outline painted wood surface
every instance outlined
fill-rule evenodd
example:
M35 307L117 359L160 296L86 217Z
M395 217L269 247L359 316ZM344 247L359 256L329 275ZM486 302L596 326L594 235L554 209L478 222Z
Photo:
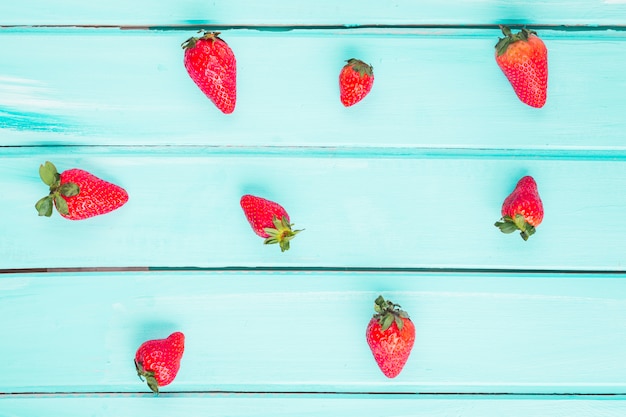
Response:
M621 242L626 232L626 223L618 221L626 207L626 194L615 191L626 188L626 162L622 159L595 159L494 156L487 158L480 154L386 156L337 154L329 149L313 155L289 153L239 154L235 151L214 154L212 149L76 148L2 149L0 193L4 200L0 225L5 237L0 242L0 268L101 267L293 267L529 269L623 271L626 260ZM38 176L38 167L48 159L61 170L79 167L125 188L130 196L128 204L113 213L82 221L69 221L54 213L51 218L39 217L33 205L49 191ZM499 219L502 202L523 175L534 175L547 212L544 220L527 243L516 235L503 235L493 224ZM288 211L296 227L306 229L294 239L291 250L281 253L278 247L265 245L252 231L239 205L240 196L250 193L281 203Z
M524 417L622 417L626 412L626 293L623 214L625 207L626 165L623 57L626 51L626 4L623 0L511 1L484 0L363 2L322 0L317 2L178 1L91 2L26 0L0 3L0 231L0 416L261 415ZM36 170L47 159L63 170L78 166L128 189L131 201L119 211L83 222L38 218L33 203L47 192ZM493 58L499 23L537 28L550 50L548 104L540 111L520 104ZM188 78L183 66L181 43L202 28L220 30L235 52L239 67L237 108L231 116L221 115ZM417 342L402 375L390 381L378 370L365 342L364 331L379 293L408 309L417 327ZM177 380L155 399L135 374L131 358L141 342L177 331L187 334L187 348ZM528 243L493 228L503 200L523 174L536 177L546 210L545 221ZM282 203L302 232L287 253L263 245L246 223L238 202L243 193L258 194ZM360 104L347 110L339 103L337 77L345 59L358 57L374 65L376 80L372 93ZM52 268L56 273L25 273Z
M186 348L178 378L163 392L179 392L440 393L620 394L626 391L626 281L621 275L507 274L487 273L475 274L416 273L282 272L186 272L8 274L0 276L0 331L6 343L0 344L0 355L3 359L0 387L2 393L147 392L147 386L137 378L132 361L136 349L143 341L183 330L186 336ZM396 379L387 379L377 367L365 341L365 328L373 312L373 300L380 294L402 305L417 326L416 342L406 367Z
M7 415L42 415L70 417L87 415L121 417L143 415L159 416L192 415L241 417L268 416L356 416L369 417L390 416L439 417L563 417L622 417L626 411L625 396L594 397L525 396L521 397L483 396L446 396L442 398L437 396L328 395L248 395L214 394L205 395L189 394L163 394L157 399L149 395L138 396L116 395L35 396L0 398L0 406Z
M320 0L314 2L303 0L291 0L257 2L244 0L219 0L210 2L199 0L170 0L164 1L138 0L131 2L116 0L94 3L87 3L77 0L65 0L50 2L39 0L25 0L18 2L1 2L0 7L0 25L111 25L120 26L189 25L251 25L258 26L327 25L351 26L356 25L479 25L503 23L594 26L599 25L622 25L626 16L626 8L623 0L570 0L566 2L556 2L548 0L511 0L504 2L496 0L396 0L392 1Z
M494 46L501 33L495 29L411 29L299 30L284 32L262 32L251 30L228 30L221 35L230 43L238 59L238 102L235 112L227 117L218 111L189 78L183 66L182 42L195 34L195 30L153 31L146 30L13 28L0 30L0 46L4 57L0 70L0 146L67 145L189 145L243 147L265 146L506 149L625 150L623 133L626 129L623 101L626 79L619 56L626 56L626 32L610 30L587 31L539 30L550 51L548 102L540 111L523 105L494 61ZM372 93L359 105L345 109L339 101L338 74L346 59L357 56L373 65L376 79Z

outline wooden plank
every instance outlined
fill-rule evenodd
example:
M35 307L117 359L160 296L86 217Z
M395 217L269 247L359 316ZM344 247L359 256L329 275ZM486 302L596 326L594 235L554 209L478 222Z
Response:
M5 148L0 151L0 191L5 215L0 217L0 229L5 237L0 240L0 269L70 267L265 267L466 268L584 270L623 271L626 260L621 243L626 232L626 223L618 221L626 206L626 194L615 191L626 188L626 168L625 159L575 159L544 157L483 156L478 154L380 156L363 154L339 155L330 149L309 156L292 149L274 149L274 153L239 154L231 148L221 154L199 148L52 148ZM38 166L47 160L54 162L60 171L78 166L127 189L130 201L116 212L74 223L54 213L52 218L38 217L33 204L49 191L38 176ZM535 234L525 243L519 236L501 234L493 225L500 217L501 204L521 176L528 174L536 177L547 215ZM295 226L306 229L293 241L291 250L281 253L278 247L262 245L262 240L252 232L239 205L239 198L248 192L279 202L287 209Z
M623 67L626 54L626 33L606 30L582 32L540 30L550 50L549 102L540 110L521 104L493 59L494 47L499 30L389 29L337 30L298 30L283 32L228 30L223 35L238 56L238 105L233 115L222 115L188 77L182 63L181 42L196 33L192 30L172 31L16 28L2 30L0 39L3 61L0 71L0 146L67 144L98 145L178 145L379 147L511 149L625 150L623 133L626 129L623 94L626 83ZM344 60L356 55L375 66L376 81L372 92L363 102L346 109L339 102L337 77Z
M378 417L382 415L397 415L419 417L502 417L589 417L622 417L626 411L626 397L585 397L497 396L444 397L436 396L325 395L244 395L222 394L198 395L189 394L179 395L164 394L157 398L145 396L105 395L95 396L35 396L0 398L0 405L5 413L27 417L40 415L71 417L85 416L85 409L94 415L108 415L120 417L143 415L172 417L193 415L242 417L267 416L311 416L316 415Z
M7 274L0 277L0 305L3 369L0 375L0 393L147 392L147 386L137 378L132 361L136 349L144 340L165 336L176 329L186 334L186 348L178 378L163 392L214 392L475 393L616 394L626 392L625 367L626 355L626 280L623 275L597 274L518 274L370 273L289 271L170 272ZM415 348L401 375L388 380L376 366L363 335L373 309L373 300L380 294L402 305L411 315L417 329Z
M163 1L137 0L131 3L118 0L89 4L76 0L65 0L52 3L41 0L26 0L19 2L4 2L0 4L0 25L109 25L136 26L165 25L383 25L408 25L423 24L446 25L476 25L506 23L565 25L622 25L626 18L626 12L621 0L570 0L565 3L558 3L548 0L512 0L505 2L494 0L424 0L417 2L410 0L399 0L388 2L345 0L341 2L322 0L311 2L305 0L252 2L244 0L221 0L209 2L198 0L173 0Z

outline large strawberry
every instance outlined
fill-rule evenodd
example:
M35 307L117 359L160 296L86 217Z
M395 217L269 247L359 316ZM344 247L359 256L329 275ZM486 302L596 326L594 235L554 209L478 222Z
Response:
M128 193L119 186L103 180L84 170L75 168L63 172L59 174L54 164L47 162L39 167L39 173L42 180L50 189L49 194L38 201L35 206L40 216L50 217L55 206L60 215L71 220L80 220L108 213L124 205L128 200Z
M409 357L415 341L415 328L407 313L401 309L399 305L393 303L380 296L375 300L374 308L375 312L368 325L366 331L366 339L376 362L384 375L390 378L394 378L401 372Z
M236 102L236 60L233 52L226 42L218 37L219 32L208 33L204 31L201 37L192 37L182 44L184 51L184 65L190 77L207 97L225 114L229 114L234 111Z
M339 78L340 96L340 100L345 107L352 106L360 101L371 91L374 80L373 68L369 64L357 59L353 58L348 60L340 72Z
M240 203L245 215L253 230L257 235L265 239L264 244L274 244L278 243L283 253L290 248L290 242L300 230L292 230L292 225L288 214L282 206L275 202L259 197L247 194L241 197Z
M524 28L514 35L507 26L500 26L505 37L500 39L496 45L495 60L509 81L520 100L530 106L537 108L543 107L547 98L548 64L548 51L542 40L537 36L536 32Z
M519 229L522 238L526 240L535 233L535 228L542 222L544 214L543 206L538 192L537 185L533 177L529 176L523 176L518 182L512 193L504 200L501 211L502 219L494 224L504 233L511 233Z
M175 378L180 368L180 364L184 351L184 346L185 338L183 333L179 332L175 332L166 338L150 340L143 343L136 352L134 363L138 374L141 379L146 381L150 389L157 395L159 391L159 388L170 384Z

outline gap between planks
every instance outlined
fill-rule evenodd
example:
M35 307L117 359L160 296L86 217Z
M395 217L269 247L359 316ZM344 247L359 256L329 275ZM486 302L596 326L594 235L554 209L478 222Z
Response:
M404 268L384 267L380 268L370 267L237 267L191 267L130 266L126 267L65 267L43 268L22 268L0 269L0 274L60 273L111 272L283 272L292 272L296 273L305 272L338 273L378 273L387 274L391 273L436 274L502 274L559 275L571 276L584 275L609 275L626 276L626 270L580 270L548 269L516 269L462 268Z
M191 24L187 25L89 25L61 24L59 25L0 25L0 29L24 28L45 29L65 29L69 28L86 29L105 29L174 31L187 30L225 31L230 30L250 30L270 32L284 32L296 30L347 30L370 29L409 29L472 30L479 30L488 29L499 30L500 24L447 25L437 24L366 24L344 25L195 25ZM512 29L520 29L524 27L530 27L536 30L550 30L568 32L597 32L610 30L615 31L626 31L626 25L548 25L544 24L534 25L526 25L509 23L505 20L501 24L506 25Z
M255 396L295 397L304 396L311 397L322 396L351 397L355 398L369 396L391 398L403 397L408 398L414 397L418 399L436 399L453 398L478 399L484 397L496 397L506 399L520 399L536 397L555 399L590 398L601 398L625 400L626 393L524 393L478 392L474 393L458 392L354 392L328 391L227 391L223 390L209 391L178 391L160 392L158 396L163 397L193 396L197 397L210 396L238 396L242 397ZM6 397L39 398L63 397L67 398L78 397L102 397L129 396L154 397L154 393L143 391L82 391L34 392L0 392L0 398Z

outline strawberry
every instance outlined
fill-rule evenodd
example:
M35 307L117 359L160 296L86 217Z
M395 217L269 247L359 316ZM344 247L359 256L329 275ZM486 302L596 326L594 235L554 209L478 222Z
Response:
M175 332L163 339L148 340L141 345L136 352L135 359L135 366L140 379L145 380L152 391L157 395L159 391L159 387L167 386L175 379L180 367L180 362L184 352L184 344L185 338L183 333L179 332Z
M191 37L182 44L184 51L184 65L190 77L205 95L225 114L229 114L234 111L236 102L236 60L233 52L226 42L218 37L219 32L208 33L202 32L202 37Z
M547 49L545 45L535 32L524 28L516 34L512 34L511 30L505 26L500 26L505 38L500 38L496 46L495 58L498 65L509 81L520 100L530 106L537 108L543 107L547 98L547 86L548 76Z
M523 176L518 182L512 193L505 199L501 209L502 219L494 224L504 233L511 233L519 229L521 236L525 241L535 233L535 228L543 221L544 212L542 202L538 193L536 181L530 176Z
M50 187L50 193L38 201L35 206L40 216L51 217L54 205L60 215L71 220L80 220L108 213L124 205L128 200L128 194L123 188L103 180L84 170L75 168L59 173L53 163L47 161L39 169L39 173L43 182Z
M366 331L366 340L379 367L385 376L392 378L396 377L402 370L408 359L414 344L415 338L415 329L414 325L405 311L401 310L399 305L393 303L380 296L375 300L374 308L375 312L368 325Z
M245 195L240 198L240 203L245 215L253 230L257 235L265 239L264 244L274 244L278 243L282 253L290 248L290 242L300 230L292 230L293 224L290 224L290 219L285 209L277 203L263 198L251 195Z
M342 104L346 107L352 106L360 101L371 91L374 80L373 68L369 65L360 60L352 58L346 61L347 63L342 69L339 76L340 98Z

